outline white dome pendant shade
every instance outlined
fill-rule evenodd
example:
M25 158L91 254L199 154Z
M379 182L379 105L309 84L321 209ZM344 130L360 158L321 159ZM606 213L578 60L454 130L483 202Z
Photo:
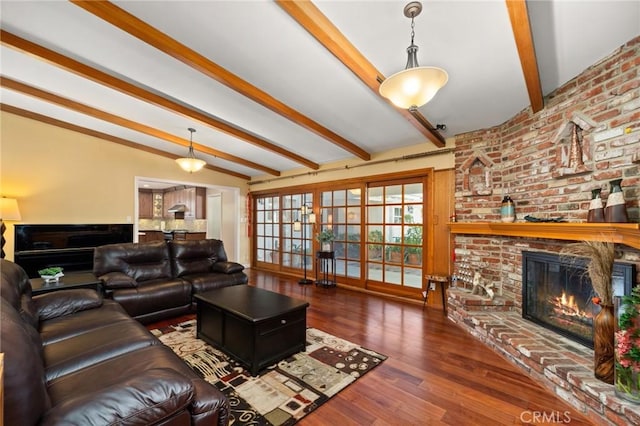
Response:
M414 18L422 11L422 6L420 2L411 2L405 6L404 11L405 16L410 17L412 21L411 26L411 44L407 49L408 59L405 69L392 75L384 80L379 88L380 95L388 99L395 105L400 108L407 109L415 109L429 102L436 94L448 81L448 73L441 68L425 66L420 68L417 59L418 46L414 45Z
M207 163L203 160L196 158L194 153L192 140L193 134L196 130L192 128L187 128L191 134L189 149L187 157L178 158L175 160L182 169L190 173L196 172L202 169Z
M182 157L184 158L179 158L175 160L182 169L190 173L196 172L202 169L206 163L205 161L194 157Z

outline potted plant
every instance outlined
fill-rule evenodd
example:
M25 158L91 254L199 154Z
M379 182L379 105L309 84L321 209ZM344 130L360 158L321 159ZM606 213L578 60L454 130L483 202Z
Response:
M381 259L382 255L382 250L383 234L381 230L371 230L368 234L368 259Z
M330 251L331 246L331 242L333 242L335 238L335 236L332 229L323 229L321 232L316 235L316 240L321 243L323 252L324 251Z
M394 263L401 263L402 259L402 247L399 245L390 245L385 248L385 254L388 261Z
M408 228L404 239L404 243L408 245L405 249L406 262L409 264L418 265L422 263L422 246L423 242L422 231L423 233L422 226L413 226Z

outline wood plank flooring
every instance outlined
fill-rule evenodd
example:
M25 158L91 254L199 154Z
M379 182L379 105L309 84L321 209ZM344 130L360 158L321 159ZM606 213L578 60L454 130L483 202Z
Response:
M535 383L517 368L448 320L441 311L415 304L339 288L326 288L299 285L295 279L261 271L247 270L251 285L309 301L310 305L307 315L307 326L314 327L389 356L385 362L299 422L300 426L351 425L476 425L553 424L594 425L565 402Z

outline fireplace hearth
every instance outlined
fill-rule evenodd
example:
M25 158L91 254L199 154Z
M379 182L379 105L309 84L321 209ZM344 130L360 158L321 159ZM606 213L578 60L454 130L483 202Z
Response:
M523 298L522 317L593 349L593 318L601 308L591 302L595 294L586 270L587 259L567 259L555 253L523 251L522 280L522 292ZM613 278L614 295L629 295L634 282L636 265L616 262L614 265Z

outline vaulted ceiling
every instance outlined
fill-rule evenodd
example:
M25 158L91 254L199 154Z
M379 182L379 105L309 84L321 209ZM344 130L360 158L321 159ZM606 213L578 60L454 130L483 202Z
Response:
M443 147L446 137L499 124L530 105L536 111L543 107L543 97L640 34L640 2L607 0L474 1L426 0L414 26L420 64L438 66L448 71L449 82L432 101L415 112L397 109L377 94L382 79L404 68L410 36L410 21L401 13L406 1L106 1L0 1L1 49L1 108L7 111L172 158L186 155L190 126L196 129L193 140L197 155L208 162L207 167L247 179L301 168L313 170L327 163L352 159L366 160L385 150L424 143L430 149ZM446 130L436 130L436 124L446 124Z

